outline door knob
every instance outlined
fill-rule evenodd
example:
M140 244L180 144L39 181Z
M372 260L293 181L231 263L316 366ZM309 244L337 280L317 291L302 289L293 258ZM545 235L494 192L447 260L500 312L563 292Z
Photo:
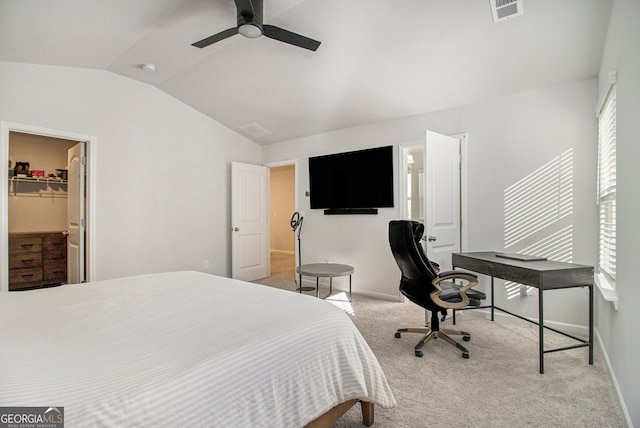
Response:
M433 242L437 240L436 236L430 235L429 235L427 239L429 242Z
M232 229L233 231L237 232L240 230L238 229L240 228L236 227Z
M68 230L64 230L63 232L62 230L62 234L65 236L68 236L69 235L69 231Z

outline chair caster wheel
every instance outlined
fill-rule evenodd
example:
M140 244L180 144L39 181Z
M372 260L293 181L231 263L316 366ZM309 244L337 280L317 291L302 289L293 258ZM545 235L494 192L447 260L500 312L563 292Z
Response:
M397 332L395 334L395 338L401 338L401 333Z
M463 340L466 341L470 341L471 337L470 339L470 336L463 336Z
M467 353L462 353L462 357L465 359L469 359L469 354Z
M418 357L423 357L423 352L418 350L415 350L415 356Z

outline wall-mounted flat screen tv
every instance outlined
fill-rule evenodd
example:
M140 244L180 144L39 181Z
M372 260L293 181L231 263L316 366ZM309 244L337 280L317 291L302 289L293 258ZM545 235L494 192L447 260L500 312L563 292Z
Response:
M386 146L377 148L313 157L309 158L310 204L311 209L327 208L326 214L341 213L376 213L375 208L394 207L393 180L393 154L392 146Z

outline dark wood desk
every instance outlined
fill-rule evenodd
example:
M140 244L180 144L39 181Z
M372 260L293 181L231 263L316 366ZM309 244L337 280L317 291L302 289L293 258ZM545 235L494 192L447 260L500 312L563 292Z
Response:
M491 277L491 305L484 308L491 308L491 320L494 321L494 311L499 310L539 326L539 362L540 374L544 373L544 354L554 352L582 347L589 347L589 364L593 365L593 288L594 268L590 266L552 261L522 261L498 257L496 252L471 252L467 253L453 253L452 258L452 264L454 268L461 268L483 274ZM545 290L564 289L577 287L587 287L589 291L589 314L588 341L544 325L544 302L543 295ZM494 301L494 281L495 277L533 287L538 288L538 308L539 316L537 322L495 306ZM544 350L544 332L545 328L553 331L580 342L574 345Z

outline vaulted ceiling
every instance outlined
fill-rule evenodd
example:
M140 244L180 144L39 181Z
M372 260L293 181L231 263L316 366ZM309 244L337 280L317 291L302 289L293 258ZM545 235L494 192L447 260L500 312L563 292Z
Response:
M316 53L264 37L249 39L236 35L201 50L190 44L236 25L236 9L234 0L0 0L0 61L32 63L107 70L154 86L262 145L363 124L388 120L468 104L492 97L597 76L611 5L610 0L524 0L523 15L494 24L489 0L264 0L264 21L322 42ZM245 133L240 127L256 124L271 133L258 138ZM144 62L156 65L154 74L141 69Z

